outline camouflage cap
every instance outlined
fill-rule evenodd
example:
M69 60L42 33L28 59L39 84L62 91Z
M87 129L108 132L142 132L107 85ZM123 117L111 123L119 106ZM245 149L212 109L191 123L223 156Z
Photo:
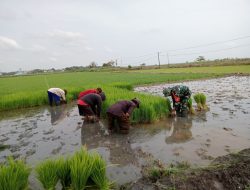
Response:
M171 95L172 88L170 87L166 88L164 88L163 91L164 96L167 97Z

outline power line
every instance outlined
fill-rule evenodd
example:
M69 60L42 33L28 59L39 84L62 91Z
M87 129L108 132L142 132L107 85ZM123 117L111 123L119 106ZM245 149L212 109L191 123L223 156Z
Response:
M240 37L228 40L223 41L219 41L211 43L198 45L196 46L192 46L184 48L169 50L168 51L168 52L173 51L177 51L189 49L192 49L200 47L212 46L213 45L225 43L233 41L235 41L243 39L250 38L250 36L242 36L244 37Z
M201 54L213 52L223 51L232 49L239 48L243 47L250 46L250 44L245 44L241 45L233 47L221 49L207 51L199 52L187 53L177 54L171 55L172 54L168 55L172 57L175 56L190 55Z

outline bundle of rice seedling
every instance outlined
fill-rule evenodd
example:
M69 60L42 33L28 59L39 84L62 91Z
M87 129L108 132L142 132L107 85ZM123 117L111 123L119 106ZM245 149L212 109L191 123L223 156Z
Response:
M171 100L170 102L169 98L166 99L167 105L167 110L169 114L171 111Z
M206 98L205 94L201 93L200 96L201 104L204 110L207 110L208 108L208 106L206 104Z
M75 190L82 190L86 188L87 182L89 178L92 173L93 163L92 159L85 148L80 151L76 152L71 159L70 164L70 170L71 184L71 188Z
M93 163L93 168L91 176L91 178L95 183L97 187L101 190L109 190L111 185L111 184L106 176L106 164L104 160L103 160L99 154L94 154L92 155Z
M7 164L5 165L0 165L0 190L22 190L27 189L28 183L28 177L30 173L30 168L27 167L23 161L14 161L13 158L9 158Z
M61 157L62 158L60 158L56 160L57 170L57 176L60 181L63 188L63 190L65 190L70 187L71 182L70 171L70 163L69 159L65 159Z
M194 99L197 104L197 110L202 110L203 108L201 102L200 93L198 93L194 95Z
M193 105L192 101L192 98L189 98L187 103L189 111L189 113L194 114L195 114L195 113L192 103Z
M58 181L57 170L57 165L56 161L52 160L46 160L41 163L36 167L36 171L38 175L37 177L40 182L42 183L43 187L47 190L54 190L56 185Z
M194 95L194 100L196 101L197 105L197 109L200 110L207 110L208 108L206 104L206 98L205 94L201 93L198 93Z

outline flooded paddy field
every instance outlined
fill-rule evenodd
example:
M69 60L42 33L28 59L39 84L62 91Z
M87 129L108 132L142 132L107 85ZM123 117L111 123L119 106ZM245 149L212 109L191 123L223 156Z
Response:
M193 94L200 92L205 93L207 97L207 103L210 109L208 112L200 112L195 115L184 118L167 118L153 124L137 125L133 127L128 135L114 134L106 136L101 124L106 125L106 121L101 121L101 123L87 124L82 121L75 103L70 104L57 107L43 107L26 109L1 113L0 128L0 144L9 145L6 149L0 151L0 162L4 161L8 155L12 157L25 159L28 164L34 166L42 160L59 156L72 154L76 150L86 144L88 149L99 152L109 165L108 170L108 174L109 178L119 184L133 181L141 177L141 169L144 165L153 160L160 160L164 163L171 163L179 161L186 161L193 165L207 165L216 157L224 155L230 152L235 152L250 147L250 76L233 76L224 78L178 83L189 86ZM135 91L163 96L162 91L164 87L172 86L176 84L165 84L147 87L137 87ZM31 184L34 189L39 189L39 186L35 180L31 178Z

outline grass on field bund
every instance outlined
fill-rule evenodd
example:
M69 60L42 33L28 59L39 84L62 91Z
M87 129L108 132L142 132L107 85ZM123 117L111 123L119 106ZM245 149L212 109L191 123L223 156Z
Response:
M134 86L157 83L164 83L177 81L190 80L205 78L217 77L219 74L187 73L178 74L174 73L170 74L151 74L127 72L120 73L118 72L76 72L74 73L67 73L49 74L28 76L8 77L4 77L0 78L0 84L1 88L0 97L0 111L45 105L48 104L47 90L51 87L58 87L62 89L67 89L68 93L67 96L67 100L70 101L77 99L78 93L86 89L101 87L106 94L107 98L103 105L102 116L106 116L105 112L110 105L120 100L129 100L136 97L140 99L141 101L140 109L135 109L133 113L132 120L134 123L145 122L151 122L159 119L169 112L169 107L165 98L134 92L132 91Z

